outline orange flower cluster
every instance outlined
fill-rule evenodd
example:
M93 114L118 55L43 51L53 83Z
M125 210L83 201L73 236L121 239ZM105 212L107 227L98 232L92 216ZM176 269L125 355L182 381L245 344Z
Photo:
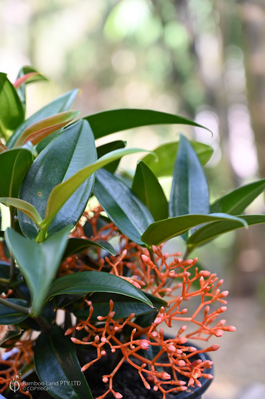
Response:
M30 392L26 390L27 383L22 381L20 377L20 369L27 364L31 364L34 356L33 349L34 340L28 339L16 341L15 347L12 354L5 361L2 357L0 361L1 366L0 375L0 387L1 385L0 393L3 393L8 387L12 385L12 381L17 386L17 390L24 395L29 396L27 397L32 398Z
M224 331L235 331L235 326L225 326L226 320L221 320L214 325L214 321L227 309L224 305L213 311L210 308L215 301L226 304L224 299L229 293L219 289L224 281L218 279L216 275L204 270L199 270L195 265L198 259L190 260L181 260L180 253L172 254L162 254L162 245L158 247L153 246L151 254L136 243L130 242L128 238L120 234L120 255L116 257L98 257L98 270L109 265L110 273L127 280L145 292L167 301L167 307L161 307L150 326L144 328L136 323L132 313L126 320L116 320L112 300L110 300L110 310L107 316L99 316L96 324L90 320L94 310L92 302L85 299L89 309L89 315L86 321L81 321L75 326L66 331L66 335L73 334L75 330L84 330L85 336L80 340L72 336L71 340L76 344L94 346L97 350L97 357L82 367L83 372L109 352L114 353L120 348L122 356L112 373L102 377L103 382L108 384L108 388L104 394L97 398L105 398L111 391L116 399L123 396L113 390L113 380L115 375L124 362L127 362L137 370L145 388L162 392L163 398L166 398L167 393L187 390L188 386L201 386L199 377L212 378L210 374L203 372L211 366L212 362L208 360L203 361L195 357L198 353L218 350L219 345L213 345L203 350L199 350L186 344L187 338L207 340L212 336L221 337ZM165 337L162 324L172 327L172 321L179 321L183 324L174 338L170 339ZM183 302L195 297L199 298L199 303L193 313L189 313L187 308L183 308ZM91 222L95 236L89 239L94 240L101 237L101 232L96 233L96 225L101 209L98 207ZM109 233L107 235L105 226L101 231L105 232L105 240L118 233L114 224L108 224ZM131 334L122 341L119 334L126 326L131 330ZM184 323L189 323L196 328L191 332L187 332L187 327ZM125 277L123 271L125 267L131 271L131 277ZM84 236L81 225L76 232ZM145 352L149 350L149 356L145 358ZM162 367L170 372L162 372ZM64 271L69 274L69 267Z
M115 237L119 237L118 256L101 257L101 250L96 247L96 258L91 259L87 252L69 257L60 265L59 276L86 270L104 270L128 281L143 291L165 301L166 305L160 308L148 327L141 327L133 312L124 320L116 318L113 300L109 302L110 310L107 316L97 316L98 322L92 321L93 303L85 297L84 301L89 309L89 317L84 321L79 321L77 325L68 329L64 334L74 336L75 331L85 331L82 340L70 337L75 344L91 346L97 350L97 356L81 368L83 372L103 357L113 353L122 354L112 372L102 376L102 381L107 385L107 389L99 398L104 398L111 392L116 399L123 396L113 388L114 377L125 361L136 369L145 387L150 390L161 392L165 400L167 393L184 391L191 386L201 386L199 377L212 378L206 371L213 363L209 360L204 361L196 355L205 352L218 350L219 345L213 345L203 350L199 350L187 343L188 338L194 339L207 340L212 336L221 337L224 331L235 331L234 326L225 326L226 320L215 321L226 309L225 304L228 291L219 291L223 281L218 279L216 275L195 266L197 260L182 260L181 253L167 254L162 251L163 245L153 247L148 251L118 232L118 228L112 223L106 225L97 232L97 225L102 209L99 207L91 213L84 212L82 219L90 222L93 234L89 239L95 242L99 239L107 241ZM17 351L7 360L0 360L4 369L0 373L0 393L4 392L16 376L20 386L19 391L31 398L31 394L25 390L24 383L20 381L19 374L23 366L33 361L33 339L21 339L14 344ZM180 327L175 337L170 338L165 335L163 326L172 327L173 320L180 322ZM72 233L72 237L87 238L81 221ZM199 301L192 311L182 305L188 300L193 303L194 299ZM215 302L223 304L217 309L212 309ZM3 258L3 250L0 246L0 258ZM12 291L0 297L8 297ZM188 325L193 328L189 332Z

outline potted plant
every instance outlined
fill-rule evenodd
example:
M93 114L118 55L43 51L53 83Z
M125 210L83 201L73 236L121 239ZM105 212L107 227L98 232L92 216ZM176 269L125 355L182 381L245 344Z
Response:
M226 331L235 331L220 316L225 310L227 291L220 289L223 282L214 274L197 266L197 258L189 259L191 251L223 233L250 225L264 222L263 215L244 215L244 209L265 189L263 180L239 188L210 204L207 183L203 167L212 155L212 147L187 139L181 135L179 141L161 146L153 151L125 147L124 141L115 141L96 147L95 140L119 131L140 126L162 124L185 124L203 127L183 117L149 110L112 110L78 119L76 111L69 111L77 90L64 94L25 120L25 85L45 78L32 67L23 67L13 85L4 73L0 74L0 126L3 139L0 146L0 201L2 205L2 226L0 248L0 304L1 346L7 350L8 358L4 353L0 362L0 393L9 398L16 395L22 398L132 398L132 385L137 398L199 398L211 382L213 366L207 353L219 349L217 344L202 348L195 347L194 339L207 340L213 335L218 338ZM116 172L120 157L143 151L150 152L137 165L130 188ZM183 256L177 249L171 255L164 252L164 243L176 236L181 236L187 248ZM158 179L163 168L173 177L169 203ZM171 327L173 322L181 325L171 336L166 336L164 326ZM4 223L7 211L10 216L10 223Z

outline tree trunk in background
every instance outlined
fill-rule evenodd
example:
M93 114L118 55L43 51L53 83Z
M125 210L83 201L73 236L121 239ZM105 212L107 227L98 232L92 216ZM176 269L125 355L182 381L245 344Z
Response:
M242 20L243 32L243 36L245 48L245 62L247 85L248 94L247 95L252 124L256 141L260 176L263 177L265 169L265 111L265 56L264 51L265 23L264 4L264 0L250 1L251 0L241 2L240 15Z
M239 4L235 4L235 13L238 20L241 17L242 46L244 53L245 70L247 83L247 100L256 144L260 177L264 177L265 153L265 139L264 135L265 129L264 109L265 105L264 98L264 54L263 50L264 34L264 11L262 1L244 1ZM264 228L263 224L258 226L250 227L248 231L238 231L237 236L235 250L235 261L232 285L232 294L243 296L251 296L255 294L259 294L262 288L261 284L264 280L265 239ZM227 29L222 29L224 36L224 48L226 45L226 37L228 33ZM227 42L232 44L232 38ZM221 9L225 11L224 4Z
M264 28L265 19L264 12L264 2L259 0L257 1L243 1L240 5L240 15L242 22L242 27L245 58L245 65L247 85L247 96L252 125L255 137L258 159L260 177L264 177L265 159L265 111L264 89L265 85L264 40L265 29ZM257 288L257 294L262 290L261 283L264 282L264 264L265 254L264 225L249 228L249 232L239 232L238 240L239 252L236 265L238 273L235 276L235 285L237 293L244 295L250 295L254 294L254 288Z

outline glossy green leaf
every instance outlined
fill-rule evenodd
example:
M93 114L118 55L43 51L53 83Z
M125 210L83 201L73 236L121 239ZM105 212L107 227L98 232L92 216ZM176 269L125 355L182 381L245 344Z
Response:
M11 338L12 339L19 338L23 332L18 326L14 325L10 325L7 330L5 334L1 339L0 342L0 346L2 347L6 347L6 342L9 342Z
M99 159L94 163L86 167L79 171L71 177L64 182L56 186L52 191L49 197L46 210L45 218L42 224L42 228L47 228L53 219L61 208L69 198L86 179L99 169L103 167L111 162L121 158L123 156L140 152L147 150L132 148L127 149L119 149L107 154Z
M62 308L64 308L70 312L72 312L76 310L82 306L84 302L83 298L83 294L80 294L76 295L60 295L55 297L52 301L48 302L48 304L53 303L55 308L57 309Z
M8 79L5 73L0 72L0 111L1 109L0 118L0 133L6 138L6 130L13 130L17 128L24 120L25 113L24 112L24 108L18 95L16 90L13 85Z
M7 228L5 235L5 239L8 247L11 253L17 262L27 284L31 294L32 312L32 316L37 316L41 312L41 308L45 299L46 298L51 284L59 267L63 255L67 244L70 228L69 225L42 243L37 243L31 240L25 238L16 232L11 228Z
M265 188L265 179L261 179L263 180L256 181L236 189L224 196L216 200L210 207L211 212L225 212L229 214L236 215L241 214L249 204L251 204L253 200L263 192Z
M111 244L103 240L93 241L88 239L76 238L70 238L68 242L66 250L63 257L64 259L74 254L78 254L78 253L82 252L90 247L97 247L101 248L105 250L109 253L113 255L117 255L115 250Z
M106 136L113 133L137 127L154 125L173 124L181 124L195 126L209 130L209 129L186 118L180 116L157 111L152 110L134 109L119 109L115 110L110 110L87 116L85 118L90 124L96 139Z
M180 135L180 142L174 169L169 205L169 215L172 217L191 214L209 214L209 193L207 180L204 171L194 150L189 141L182 135Z
M190 229L198 225L210 222L223 220L225 219L234 220L242 223L242 226L248 226L245 220L226 214L220 213L215 214L203 215L202 214L192 215L187 215L171 218L164 220L156 222L150 225L144 233L141 238L143 242L150 246L153 245L158 245L174 237L181 235Z
M119 149L125 148L126 144L127 143L121 140L120 140L105 144L96 148L98 157L99 158L112 151ZM120 159L117 160L105 166L104 168L108 170L109 172L114 173L116 170L120 162Z
M1 304L0 305L0 325L15 325L26 319L28 315ZM24 307L28 307L28 303L24 300L18 299L9 298L8 300L10 303L18 305Z
M29 203L20 199L5 197L1 197L0 199L0 203L1 203L9 207L14 207L21 211L24 214L28 216L30 220L34 222L38 227L42 221L42 219L36 209Z
M115 311L114 320L118 319L127 318L132 312L136 316L146 314L152 312L153 314L154 309L144 303L128 297L117 294L103 293L94 293L88 298L92 303L94 310L90 321L97 321L97 316L107 316L110 310L109 300L113 300L114 304L113 311ZM146 297L151 301L154 307L158 310L163 306L166 306L167 303L163 300L149 294L145 293ZM85 307L77 310L74 314L78 319L86 320L89 315L89 307Z
M35 113L20 125L9 139L7 143L7 147L12 148L22 133L30 126L38 121L61 112L69 110L79 90L75 89L64 94L57 98L53 101Z
M179 141L177 142L172 142L164 144L160 146L153 150L156 155L157 155L158 159L157 159L149 154L145 156L142 160L152 171L157 178L162 177L172 176L173 174L176 157L179 146ZM200 161L203 166L208 162L211 157L213 153L213 149L209 146L205 144L191 140L190 142Z
M53 398L62 399L89 399L93 398L90 391L88 384L84 375L81 371L81 367L76 354L75 346L69 337L64 335L64 331L57 326L54 326L51 334L46 336L43 332L37 339L34 354L34 359L36 371L41 382L46 382L47 390Z
M54 281L49 292L47 300L55 296L63 294L81 294L85 295L93 292L120 294L140 301L152 307L151 301L147 298L143 292L130 283L123 279L105 272L97 271L86 271L63 276Z
M20 136L13 147L19 147L30 141L34 146L38 143L43 139L52 133L62 128L69 123L80 114L76 111L66 111L55 115L41 120L28 127Z
M192 251L196 247L200 246L206 243L227 232L235 230L243 227L242 223L236 220L224 220L226 221L213 222L209 224L202 227L194 232L187 241L187 246L189 251ZM238 217L245 221L249 226L251 225L260 224L265 222L265 215L239 215Z
M166 197L162 188L157 178L149 168L144 162L140 161L137 166L132 185L132 190L136 195L147 207L151 213L155 221L156 221L168 218L168 203Z
M0 179L0 197L17 197L18 195L19 189L24 178L33 161L33 157L30 151L23 148L6 151L0 154L0 172L1 170Z
M17 88L17 92L24 106L25 109L26 105L26 89L25 91L26 84L29 84L38 81L47 81L48 79L42 74L34 68L31 66L23 66L19 71L16 81L13 85Z
M22 184L19 196L22 199L32 204L43 218L45 217L47 203L54 188L62 182L68 182L68 179L84 167L89 164L93 163L96 159L96 152L94 138L88 123L86 121L80 120L68 127L44 149L34 162L28 172ZM48 233L51 234L57 232L65 226L70 225L74 226L82 214L85 208L91 192L94 180L94 176L90 176L84 183L85 179L73 189L67 199L68 201L61 202L61 206L53 216L54 219L49 227ZM18 212L20 226L24 235L34 240L38 232L38 228L24 213ZM61 201L62 197L57 199Z
M149 210L122 181L104 169L97 171L95 183L93 190L94 194L105 211L121 232L128 236L133 241L141 245L142 244L141 235L154 220Z

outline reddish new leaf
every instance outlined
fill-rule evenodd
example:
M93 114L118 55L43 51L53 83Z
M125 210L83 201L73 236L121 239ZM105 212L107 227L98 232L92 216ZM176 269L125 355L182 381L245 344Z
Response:
M20 136L15 143L14 147L19 147L30 141L34 146L38 143L43 139L52 133L68 124L75 118L80 114L76 111L67 111L52 116L44 119L33 124L26 129Z
M39 75L41 74L37 72L32 72L27 74L26 74L17 79L14 83L13 86L17 89L24 83L34 76Z
M0 142L0 153L4 152L5 151L9 149L4 145L4 144Z

